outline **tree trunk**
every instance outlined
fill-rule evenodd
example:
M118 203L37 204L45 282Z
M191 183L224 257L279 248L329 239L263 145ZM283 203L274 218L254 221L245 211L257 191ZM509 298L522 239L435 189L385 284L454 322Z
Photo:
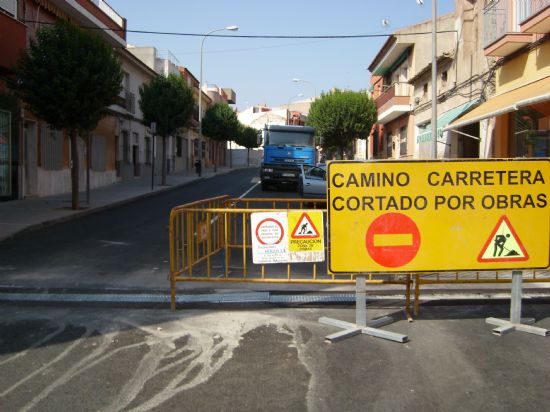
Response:
M77 142L77 130L70 130L71 156L71 175L72 197L72 210L79 210L79 164Z
M91 167L90 140L90 134L88 131L86 138L86 202L88 206L90 203L90 171Z
M218 172L217 171L218 155L218 142L216 141L214 141L214 173Z
M167 161L166 156L166 140L167 140L166 136L163 136L162 139L163 143L162 154L162 179L161 183L162 185L166 185L166 175L167 169L166 165Z

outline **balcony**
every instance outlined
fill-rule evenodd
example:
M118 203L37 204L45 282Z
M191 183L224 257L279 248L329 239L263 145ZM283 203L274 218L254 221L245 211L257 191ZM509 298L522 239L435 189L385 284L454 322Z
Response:
M383 85L383 89L382 93L375 101L378 113L378 122L384 124L410 111L411 110L410 106L411 86L408 82L395 82L390 85Z
M125 109L128 113L135 114L135 94L125 89L116 97L115 102L115 104Z
M543 34L550 33L550 0L518 0L520 4L519 13L520 11L520 28L521 32Z
M26 50L26 30L25 25L7 14L0 12L0 39L7 39L4 41L0 41L0 75L5 75L12 74L11 69L16 63L20 56Z
M522 17L520 10L523 4L528 2L528 0L495 0L485 8L483 25L484 29L484 47L486 56L503 57L507 56L524 47L533 41L533 35L529 33L522 33L520 29L520 20Z

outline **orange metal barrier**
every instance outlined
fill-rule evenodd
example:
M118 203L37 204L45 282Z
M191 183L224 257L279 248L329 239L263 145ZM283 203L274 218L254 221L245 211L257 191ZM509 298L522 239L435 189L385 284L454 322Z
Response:
M420 299L420 289L421 285L434 285L438 284L443 285L480 284L500 284L512 282L512 271L478 271L476 272L445 272L429 274L415 274L414 281L414 314L418 316ZM525 270L523 274L523 283L539 283L550 282L550 270Z
M172 209L170 216L169 229L171 302L172 311L176 309L176 283L182 281L219 282L301 283L306 284L355 284L355 274L345 276L328 273L326 261L317 263L255 264L252 261L252 248L250 234L250 217L252 213L285 211L299 209L323 209L325 222L327 215L325 200L250 198L236 199L226 195L182 205ZM386 275L367 275L366 282L373 284L401 284L405 286L406 306L407 315L410 304L411 276L400 274L388 274Z
M328 273L326 261L317 263L257 264L252 263L252 248L250 236L250 215L256 212L272 212L302 209L323 209L325 224L327 224L326 204L324 200L253 198L238 199L227 196L221 196L187 204L173 208L170 214L169 230L171 302L172 311L176 309L176 284L183 281L216 282L292 283L311 284L355 284L355 273L345 276ZM371 284L400 284L405 286L405 309L408 316L411 296L412 275L414 275L414 313L418 315L421 285L439 284L452 285L483 283L511 283L511 272L494 272L464 272L421 274L367 274L366 281ZM550 270L524 271L524 282L550 282Z

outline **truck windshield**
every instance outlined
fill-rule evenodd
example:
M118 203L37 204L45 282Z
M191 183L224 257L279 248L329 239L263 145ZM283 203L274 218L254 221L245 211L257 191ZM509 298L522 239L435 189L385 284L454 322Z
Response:
M270 131L268 137L266 144L271 145L279 145L300 146L304 146L313 147L314 143L314 136L310 133L302 133L292 132Z

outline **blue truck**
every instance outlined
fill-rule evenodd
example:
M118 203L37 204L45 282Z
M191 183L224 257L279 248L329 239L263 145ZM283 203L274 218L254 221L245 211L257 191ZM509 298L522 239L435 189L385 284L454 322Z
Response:
M301 171L301 165L307 165L314 166L316 161L316 152L314 134L316 129L306 126L282 125L266 125L260 132L260 137L263 143L264 156L261 166L261 182L262 190L266 190L270 186L278 186L284 184L289 184L296 185Z

